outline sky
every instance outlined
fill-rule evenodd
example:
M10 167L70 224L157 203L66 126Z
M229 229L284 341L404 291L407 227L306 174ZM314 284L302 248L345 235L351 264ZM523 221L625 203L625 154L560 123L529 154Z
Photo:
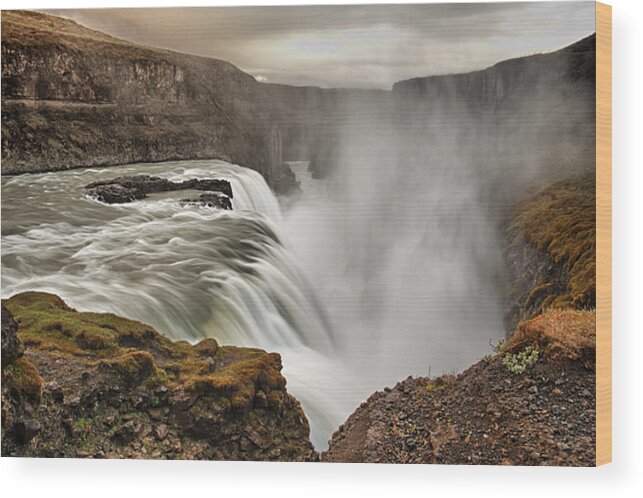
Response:
M482 69L502 60L561 48L595 32L595 2L531 2L520 3L350 5L346 6L222 7L47 10L46 12L71 18L84 25L136 43L227 60L262 81L326 87L390 88L394 82L414 77L463 72Z

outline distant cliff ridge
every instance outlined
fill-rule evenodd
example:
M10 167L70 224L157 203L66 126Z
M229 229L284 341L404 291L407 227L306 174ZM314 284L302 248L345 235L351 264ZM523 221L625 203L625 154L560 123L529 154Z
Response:
M375 90L327 89L260 83L228 62L141 46L94 31L62 18L29 11L4 11L2 17L2 174L51 171L80 167L182 159L223 158L261 172L275 192L286 192L295 185L294 176L283 161L308 159L317 177L325 176L343 159L338 153L348 132L371 133L368 128L383 122L394 125L398 133L422 130L428 120L435 119L435 111L448 109L449 119L485 119L498 132L500 126L519 122L522 130L538 133L535 149L554 136L568 138L584 151L593 150L593 112L595 39L594 35L557 52L509 60L482 71L463 74L412 79L394 84L393 91ZM411 154L418 141L400 148L401 155ZM550 153L552 161L558 160L566 151ZM588 152L578 163L592 160ZM492 153L503 154L494 145Z
M524 94L530 89L533 97L540 97L542 90L553 90L552 84L567 85L578 84L577 91L592 91L595 87L595 58L596 36L591 35L569 46L555 52L511 59L500 62L486 69L467 73L415 78L394 83L393 92L399 95L422 96L426 98L458 98L477 105L494 104L505 99Z

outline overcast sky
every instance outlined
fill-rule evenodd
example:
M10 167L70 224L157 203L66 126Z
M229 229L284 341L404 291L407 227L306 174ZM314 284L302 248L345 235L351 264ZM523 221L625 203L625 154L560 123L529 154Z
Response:
M508 58L561 48L595 31L595 2L537 2L529 3L324 6L280 7L236 7L54 10L48 12L69 17L86 26L138 43L227 60L261 80L299 85L315 85L327 87L365 87L388 88L396 81L413 77L476 70Z

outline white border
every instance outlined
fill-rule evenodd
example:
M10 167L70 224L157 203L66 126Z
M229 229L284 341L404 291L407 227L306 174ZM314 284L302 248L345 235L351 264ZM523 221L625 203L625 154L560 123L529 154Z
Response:
M643 163L639 146L642 137L643 51L640 34L643 17L643 3L638 0L613 0L614 68L613 271L614 429L613 464L596 469L532 468L376 465L177 462L2 459L0 463L0 494L9 497L39 496L43 498L83 496L116 498L134 496L143 498L166 496L193 498L294 496L303 497L361 497L382 496L401 498L417 496L447 498L465 496L478 498L508 496L515 498L538 497L643 496L643 441L641 437L643 424L643 394L641 368L643 352L643 318L640 312L643 283L642 260L643 230ZM178 6L180 1L102 0L94 1L0 1L0 8L74 8L95 7ZM235 1L191 0L183 6L301 4L311 1ZM316 3L395 3L390 1L350 1L323 0Z

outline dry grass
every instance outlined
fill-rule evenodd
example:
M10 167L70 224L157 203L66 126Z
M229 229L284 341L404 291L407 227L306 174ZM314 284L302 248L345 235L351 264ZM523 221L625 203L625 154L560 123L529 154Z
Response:
M193 62L209 64L216 64L219 68L234 69L238 71L233 65L225 61L180 53L165 49L138 45L109 35L105 33L87 28L71 20L60 17L32 11L16 10L4 10L2 14L2 45L20 45L24 47L58 47L73 52L79 52L101 56L111 56L135 60L156 61L162 63L171 63L181 65L187 59Z
M535 347L551 359L588 360L588 366L593 368L595 353L596 329L596 316L595 311L569 310L549 310L534 318L521 323L517 328L515 334L508 340L503 349L507 352L513 352L529 346Z
M561 308L570 306L581 309L595 308L596 280L596 213L595 209L596 195L595 178L588 175L559 182L553 185L517 206L518 215L510 226L508 232L518 234L516 242L527 241L540 250L546 252L553 262L563 265L569 276L567 291L560 295L547 296L543 304L543 308L556 307ZM528 301L536 300L540 294L546 293L550 283L546 282L532 290Z

